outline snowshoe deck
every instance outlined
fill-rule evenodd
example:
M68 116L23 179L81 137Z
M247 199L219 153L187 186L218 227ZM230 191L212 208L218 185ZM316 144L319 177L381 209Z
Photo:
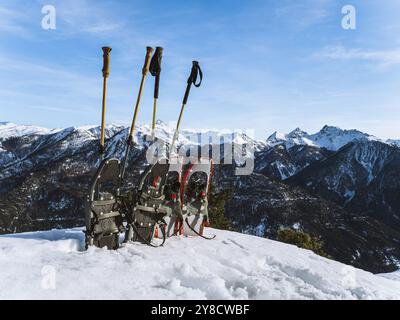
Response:
M208 193L210 185L212 173L212 160L207 159L203 159L198 163L188 165L183 176L183 179L181 187L181 195L183 218L183 226L184 234L190 236L203 236L204 226L208 226Z
M137 241L148 244L153 246L152 241L155 235L157 225L160 224L164 225L163 218L171 215L171 209L164 205L165 201L164 189L169 171L169 164L159 161L153 165L149 166L141 176L136 193L136 200L134 204L130 215L131 219L129 223L129 227L126 234L125 241ZM165 242L164 227L163 225L161 233Z
M165 206L170 207L170 214L164 217L165 224L164 226L165 236L170 237L175 235L180 234L180 226L182 223L182 212L181 205L180 192L182 176L182 163L174 163L169 165L169 168L166 183L164 190L165 200ZM162 237L162 233L157 227L156 236L160 238Z
M85 207L86 231L86 247L90 246L105 247L109 249L117 249L119 246L119 233L123 228L121 214L118 209L117 199L119 195L120 169L120 161L116 159L107 159L102 162L93 179L89 193L87 196Z

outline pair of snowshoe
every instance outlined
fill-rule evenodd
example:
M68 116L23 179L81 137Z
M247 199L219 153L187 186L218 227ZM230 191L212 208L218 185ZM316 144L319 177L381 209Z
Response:
M186 165L178 164L169 164L167 160L161 160L147 168L140 177L137 187L129 193L120 195L121 181L121 165L118 159L107 159L101 164L94 177L86 203L86 246L106 247L110 249L117 249L119 245L119 237L121 232L125 232L125 242L136 241L155 247L162 246L167 238L176 235L198 236L208 239L203 235L204 227L208 225L208 202L207 198L212 174L212 161L208 159Z
M156 226L155 235L160 238L165 236L170 237L176 235L195 236L199 236L206 239L211 239L204 236L204 227L209 226L208 203L208 196L212 175L212 160L208 159L201 159L199 163L191 163L187 165L175 164L170 166L164 190L165 200L165 204L171 209L163 219L163 224Z

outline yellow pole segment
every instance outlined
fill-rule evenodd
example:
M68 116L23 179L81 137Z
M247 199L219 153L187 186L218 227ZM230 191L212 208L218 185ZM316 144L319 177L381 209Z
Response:
M131 126L129 135L131 140L133 136L134 131L137 117L141 98L144 85L147 74L149 70L149 66L152 52L153 52L153 48L149 47L146 48L146 53L145 62L142 71L142 77L141 81L138 95L136 103L135 108L134 114Z
M105 122L106 106L107 84L107 79L109 75L110 71L110 53L112 49L113 48L107 47L102 47L103 53L103 70L102 68L103 76L103 86L102 107L101 125L100 140L100 145L101 149L100 152L103 153L105 144Z

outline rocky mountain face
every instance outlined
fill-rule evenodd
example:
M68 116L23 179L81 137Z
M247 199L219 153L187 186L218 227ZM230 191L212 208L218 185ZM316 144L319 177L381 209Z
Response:
M400 166L400 148L392 141L384 141L356 130L344 130L334 127L325 126L320 132L311 135L298 128L288 134L273 133L266 141L253 141L245 135L235 134L222 136L217 132L211 132L219 141L226 140L239 144L246 141L254 144L255 171L250 176L235 176L233 165L215 165L213 192L230 189L233 197L226 203L226 213L237 231L275 239L279 229L289 227L307 232L322 239L325 251L334 259L375 272L386 272L396 270L400 264L400 204L398 199ZM98 127L83 127L51 130L29 126L19 126L8 123L0 123L0 233L5 233L54 228L79 226L83 224L83 200L88 188L93 171L98 167ZM127 182L133 185L146 164L145 153L149 145L146 138L149 134L149 126L140 126L137 131L134 147L129 162ZM124 151L128 130L121 126L110 125L106 129L107 144L106 155L121 158ZM178 138L178 144L200 148L199 135L194 132L185 132ZM163 141L170 141L173 132L159 121L157 135Z
M357 214L371 216L400 229L400 201L398 195L400 188L400 151L398 147L377 141L356 141L346 145L330 156L321 161L315 162L289 179L291 183L302 186L328 199L332 199L343 207Z

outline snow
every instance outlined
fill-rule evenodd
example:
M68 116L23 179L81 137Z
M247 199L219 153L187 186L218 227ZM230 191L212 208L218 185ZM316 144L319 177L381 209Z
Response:
M400 147L400 140L398 139L389 139L385 141L387 142L385 143L398 147Z
M47 134L54 133L60 130L61 129L49 129L36 126L26 125L19 125L9 122L0 122L0 138L5 139L9 138L10 137L17 137L21 136L34 134L39 135L43 135Z
M368 134L362 132L357 130L344 130L340 128L326 125L317 133L309 136L309 138L321 147L323 147L329 150L336 151L342 147L350 142L362 140L380 141L380 139Z
M361 140L383 141L371 135L355 130L346 130L333 126L329 126L325 125L319 132L311 135L299 128L297 128L288 134L286 134L275 132L267 139L267 146L272 147L282 144L288 149L298 145L305 145L328 149L329 150L336 151L350 142ZM393 143L394 139L390 142Z
M393 280L400 281L400 269L399 271L391 273L385 274L379 274L379 276L389 279Z
M125 244L117 251L94 248L84 251L82 229L76 228L0 236L0 299L400 299L400 280L396 277L389 279L390 275L376 275L318 256L311 252L289 245L248 235L211 229L206 229L206 235L217 234L216 239L209 241L199 238L175 237L168 239L164 247L154 248L137 243Z
M325 125L319 132L311 135L299 128L297 128L288 134L274 132L266 141L256 140L248 136L244 131L238 130L234 131L224 130L204 130L194 129L181 131L178 137L178 144L183 145L201 145L210 143L210 139L217 144L223 141L226 143L249 144L257 151L283 144L288 150L294 146L305 145L336 151L351 141L360 140L372 140L383 141L371 135L355 130L344 130L337 127ZM60 129L50 129L28 125L18 125L8 122L0 122L0 140L4 140L11 137L16 137L33 134L38 135L43 135L59 133L56 137L61 136L75 132L79 135L78 145L85 141L98 139L100 131L100 126L90 125ZM162 121L158 120L155 132L155 136L164 141L171 141L174 134L175 127L171 124L167 124ZM135 141L141 145L145 142L140 140L146 135L151 136L151 127L148 125L142 125L138 124L135 133ZM111 137L119 133L127 133L128 129L120 125L111 124L106 126L106 136ZM393 145L400 145L397 140L387 140L386 143ZM200 141L199 134L203 134ZM120 134L119 138L126 137Z

